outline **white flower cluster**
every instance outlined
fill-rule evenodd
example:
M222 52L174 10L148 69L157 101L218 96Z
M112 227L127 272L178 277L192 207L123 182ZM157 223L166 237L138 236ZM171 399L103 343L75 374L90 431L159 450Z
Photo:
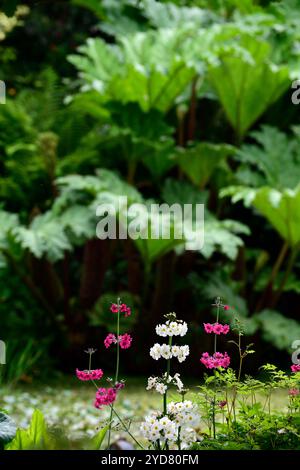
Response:
M184 385L180 378L180 374L176 373L173 377L169 375L167 378L167 374L164 374L163 378L162 379L157 377L149 377L148 380L148 384L146 388L148 390L154 389L159 393L163 395L167 390L168 387L167 384L172 384L176 386L179 393L184 389Z
M156 334L159 336L165 337L170 336L185 336L187 332L188 328L186 322L172 321L168 321L164 324L160 324L156 326Z
M188 425L192 426L197 424L198 420L197 411L197 406L190 401L186 400L182 402L171 402L167 405L167 409L168 415L172 416L177 424L181 426Z
M180 363L184 361L189 354L189 346L187 345L181 346L173 345L175 346L170 346L166 344L162 344L156 343L150 350L150 355L153 359L157 360L161 358L167 359L171 359L173 357L177 358Z
M196 441L196 432L189 426L196 424L197 417L196 412L198 407L189 401L184 401L179 403L171 402L168 406L168 415L163 416L158 412L153 412L148 416L145 419L141 426L141 432L144 438L148 439L150 442L155 443L159 441L161 448L167 440L169 444L176 444L180 438L181 444L181 448L186 448Z

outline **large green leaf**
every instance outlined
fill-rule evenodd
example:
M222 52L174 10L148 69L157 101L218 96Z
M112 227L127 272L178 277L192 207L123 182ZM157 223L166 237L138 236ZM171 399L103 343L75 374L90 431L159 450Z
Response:
M7 446L6 444L5 450L51 450L55 449L55 441L52 436L49 432L43 415L39 410L35 410L32 417L30 425L28 429L18 429L15 437Z
M7 249L9 245L8 241L8 237L11 232L14 228L18 226L19 222L18 220L18 216L15 214L0 210L0 250Z
M235 259L237 255L239 247L244 245L242 238L238 235L249 235L250 231L248 227L241 223L229 219L221 220L216 219L214 215L208 211L205 206L204 215L204 244L200 251L203 256L208 259L216 252L221 253L231 259ZM206 191L200 191L189 183L170 179L166 181L162 194L165 201L170 205L178 203L182 205L185 204L191 204L193 207L192 217L196 214L194 209L196 204L202 204L206 205L208 194ZM192 239L193 234L190 233L191 227L195 232L195 226L186 224L185 229L186 237ZM179 252L183 252L183 246L179 246L176 250ZM195 251L199 250L195 244Z
M265 310L254 316L262 331L262 336L264 340L270 343L278 349L287 351L291 352L291 347L292 343L300 337L300 323L295 320L288 318L280 313L275 311L269 310Z
M300 142L299 135L295 132L294 138L288 135L271 126L263 126L260 131L251 132L251 136L256 140L258 145L253 145L245 144L237 153L236 157L241 163L236 175L242 184L259 187L265 185L278 189L290 188L293 189L299 182L299 176L298 172L300 164Z
M99 39L89 39L85 45L79 48L80 55L72 55L68 58L78 69L85 80L91 88L95 89L108 100L118 101L122 103L137 102L143 111L148 111L153 108L166 112L174 103L176 99L190 82L195 74L193 66L187 63L177 52L182 35L175 31L161 30L157 32L137 33L128 37L121 37L118 45L110 45Z
M229 145L223 144L215 144L203 142L186 149L180 149L178 152L178 157L179 165L184 172L196 186L203 188L207 183L215 170L222 160L235 153L235 148Z
M13 232L17 242L19 242L23 249L27 249L38 258L46 256L52 261L56 261L63 258L65 251L73 249L58 218L54 217L50 211L42 215L37 215L28 228L23 226L16 227Z
M244 54L239 54L235 48L228 48L220 53L219 64L209 67L209 79L216 91L229 121L233 127L239 140L242 139L247 131L254 123L267 109L272 104L287 90L290 85L289 72L287 67L283 66L278 66L269 62L269 56L271 52L270 45L262 40L246 35L240 38L239 45L248 51L248 55Z
M243 201L246 206L252 205L255 208L264 216L277 231L284 240L293 248L300 244L300 185L295 190L287 189L279 191L269 187L264 187L256 190L256 189L241 187L230 187L221 191L221 196L232 195L232 202Z

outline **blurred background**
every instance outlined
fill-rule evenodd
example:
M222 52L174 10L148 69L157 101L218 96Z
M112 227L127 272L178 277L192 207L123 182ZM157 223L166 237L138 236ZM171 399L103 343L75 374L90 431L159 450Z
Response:
M203 333L203 322L214 321L213 300L219 295L231 310L222 313L222 320L230 323L237 316L244 325L244 344L255 343L255 355L245 362L245 372L257 374L262 363L273 362L286 370L290 366L292 341L300 339L300 259L300 109L297 105L297 84L291 84L300 77L300 1L210 0L181 1L127 0L19 1L9 0L0 2L0 79L6 84L6 104L0 104L0 298L1 338L7 345L7 364L1 368L3 384L51 383L87 365L84 349L95 347L94 364L109 373L114 366L114 351L104 349L103 340L107 333L113 331L115 318L108 308L119 297L132 308L132 315L122 323L122 330L132 333L133 347L122 355L122 373L137 377L158 371L161 365L151 360L147 351L155 339L155 325L163 320L162 315L172 311L189 323L189 332L184 342L190 344L191 354L179 370L195 381L200 381L204 372L199 360L202 351L211 351L211 338ZM96 205L122 194L132 202L205 203L205 245L201 251L189 251L177 240L101 240L96 237ZM235 366L235 349L227 341L235 338L232 334L219 342L219 350L229 352Z

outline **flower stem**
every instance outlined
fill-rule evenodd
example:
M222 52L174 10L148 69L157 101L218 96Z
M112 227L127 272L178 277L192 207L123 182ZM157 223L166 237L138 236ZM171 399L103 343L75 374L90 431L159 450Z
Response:
M165 416L167 413L167 393L168 389L167 388L165 394L164 392L163 401L163 412ZM171 359L169 358L167 361L167 366L166 381L168 385L168 380L170 375ZM169 345L171 351L172 343L172 336L169 336Z
M214 338L214 353L216 353L217 347L217 336L215 333ZM219 310L220 306L218 304L217 306L217 324L219 321Z
M117 303L118 307L117 318L117 353L116 364L115 381L115 385L118 381L119 371L119 358L120 348L119 344L120 326L120 298L118 298L118 302ZM110 448L111 430L112 424L112 420L113 412L115 412L116 413L112 404L111 406L111 410L109 423L108 438L108 449Z
M123 427L124 429L128 434L134 441L142 450L146 450L144 448L136 439L131 433L128 427L125 423L120 416L113 407L113 405L110 405L111 409L111 412L115 414L120 423Z

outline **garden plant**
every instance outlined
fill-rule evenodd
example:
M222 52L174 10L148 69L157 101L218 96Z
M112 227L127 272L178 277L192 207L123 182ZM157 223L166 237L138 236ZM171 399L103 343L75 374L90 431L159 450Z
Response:
M3 0L0 5L0 352L0 447L4 450L45 449L189 451L216 450L300 450L300 0L93 0L41 1Z

